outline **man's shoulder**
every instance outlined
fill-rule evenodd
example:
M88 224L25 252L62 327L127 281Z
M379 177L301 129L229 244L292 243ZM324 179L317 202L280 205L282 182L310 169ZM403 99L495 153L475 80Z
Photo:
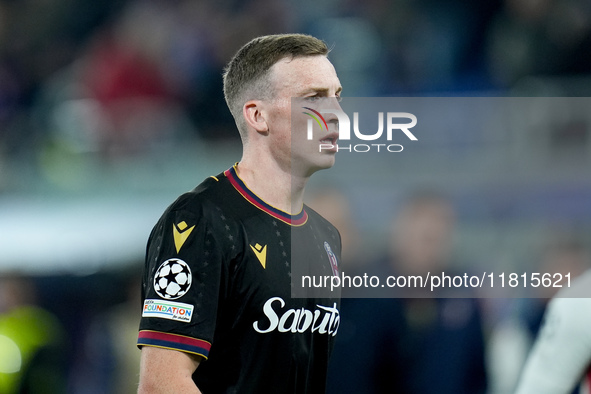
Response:
M220 206L228 195L228 186L231 186L222 173L220 175L208 177L193 189L180 195L168 208L166 212L181 211L201 215L205 212L212 209L217 210L221 209Z
M327 237L328 237L337 241L338 249L340 252L341 244L341 235L338 229L328 220L316 211L308 206L304 204L304 208L308 216L307 224L314 227Z
M338 232L337 228L328 220L325 218L319 213L307 205L303 205L305 210L308 215L309 221L312 224L320 224L326 226L326 227Z

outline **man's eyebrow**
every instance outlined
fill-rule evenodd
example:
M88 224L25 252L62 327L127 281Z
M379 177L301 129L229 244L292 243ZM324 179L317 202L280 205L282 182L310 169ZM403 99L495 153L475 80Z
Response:
M328 88L314 87L307 87L303 92L304 94L311 93L327 93L329 89Z
M320 87L311 87L306 89L301 93L305 94L312 93L318 93L327 94L329 90L328 88ZM342 91L342 87L339 87L336 91L337 94L341 92Z

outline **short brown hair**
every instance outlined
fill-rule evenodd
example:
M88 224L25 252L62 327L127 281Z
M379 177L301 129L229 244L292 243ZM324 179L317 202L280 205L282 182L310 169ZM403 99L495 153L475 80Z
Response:
M246 129L242 115L242 105L248 100L255 98L268 98L271 89L269 77L269 69L280 60L286 57L295 57L321 55L327 56L329 50L325 42L312 36L301 34L279 34L258 37L245 44L234 56L225 68L223 77L224 95L228 106L234 117L239 130L244 140L246 133Z

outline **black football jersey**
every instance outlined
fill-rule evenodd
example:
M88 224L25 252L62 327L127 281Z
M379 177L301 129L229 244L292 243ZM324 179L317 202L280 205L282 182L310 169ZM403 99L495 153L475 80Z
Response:
M199 355L203 358L192 379L204 394L223 393L298 393L324 393L328 361L340 323L339 297L317 289L310 289L306 296L293 297L292 265L299 265L301 271L314 275L337 275L341 247L339 234L331 224L307 206L297 215L290 215L269 205L247 188L233 167L218 176L208 178L194 190L179 197L164 213L152 231L148 243L142 289L143 307L138 346L155 346Z

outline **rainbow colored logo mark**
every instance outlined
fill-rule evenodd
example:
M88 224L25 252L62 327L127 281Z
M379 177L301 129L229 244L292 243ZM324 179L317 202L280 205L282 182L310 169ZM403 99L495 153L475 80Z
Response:
M327 131L328 131L328 128L327 123L323 116L317 111L311 108L307 107L301 107L303 108L313 112L315 114L320 118L319 120L317 117L312 114L307 112L302 112L305 114L313 118L319 125L322 130L322 124L320 123L320 119L322 120Z

